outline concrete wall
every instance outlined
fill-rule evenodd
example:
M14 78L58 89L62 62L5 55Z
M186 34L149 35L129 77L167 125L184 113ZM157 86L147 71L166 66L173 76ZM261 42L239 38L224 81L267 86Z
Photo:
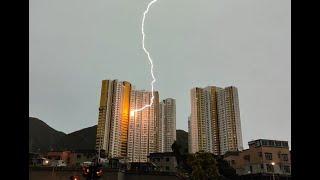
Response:
M117 172L113 171L115 172L104 172L104 174L101 180L150 180L148 179L157 180L164 180L162 179L171 180L175 180L179 179L175 176L171 175L149 175L143 174L127 173ZM81 180L85 180L81 173L83 172L79 171L61 171L63 170L53 172L49 170L29 170L29 180L67 180L73 175L79 175Z
M129 173L131 174L125 173L119 173L118 180L165 180L163 179L168 180L177 180L179 179L175 176L171 175L149 175L141 174L137 174Z
M76 175L80 176L80 180L84 180L86 179L82 176L82 172L80 170L79 172L75 171L57 171L53 173L50 171L38 170L40 171L29 171L29 180L69 180L70 176L75 175ZM107 179L110 180L118 180L118 173L116 172L109 172L105 174L101 180Z

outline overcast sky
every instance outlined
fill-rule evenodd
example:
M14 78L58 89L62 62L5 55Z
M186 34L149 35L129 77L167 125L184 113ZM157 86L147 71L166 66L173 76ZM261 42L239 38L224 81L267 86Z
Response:
M145 25L146 45L154 61L154 68L156 79L155 88L159 91L161 99L170 97L176 99L177 113L177 129L187 130L187 118L190 113L190 89L194 87L204 87L210 85L222 87L233 85L238 88L243 139L244 146L247 147L247 142L253 139L263 138L285 140L291 141L291 11L291 0L159 0L150 9ZM148 60L141 48L141 26L142 14L149 0L30 0L30 48L29 72L30 78L30 105L29 110L30 116L39 118L55 129L68 133L97 124L101 79L116 79L129 81L138 89L150 89L151 78Z

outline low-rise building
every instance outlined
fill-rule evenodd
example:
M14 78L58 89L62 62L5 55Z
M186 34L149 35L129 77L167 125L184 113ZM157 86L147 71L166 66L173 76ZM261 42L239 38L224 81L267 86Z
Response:
M96 156L96 151L94 150L77 150L73 151L69 154L70 160L68 164L68 166L80 166L83 162L92 161Z
M147 162L129 162L127 169L128 172L142 172L146 173L148 172L152 172L156 171L156 167L153 163Z
M245 150L236 152L228 152L224 155L224 159L235 169L238 175L257 174L266 174L287 175L291 175L291 164L290 153L288 143L288 141L282 141L272 140L260 139L258 140L250 141L248 144L250 148Z
M29 153L29 166L48 166L49 164L49 160L43 157L41 157L43 156L37 153Z
M50 164L54 165L58 163L57 162L62 160L64 162L68 165L66 166L80 166L81 164L82 163L88 161L92 161L92 160L96 155L96 151L94 150L77 150L73 151L49 151L45 157L49 159L50 163Z
M173 152L165 152L163 153L150 153L150 155L148 157L149 162L155 165L158 171L165 172L176 172L177 162Z

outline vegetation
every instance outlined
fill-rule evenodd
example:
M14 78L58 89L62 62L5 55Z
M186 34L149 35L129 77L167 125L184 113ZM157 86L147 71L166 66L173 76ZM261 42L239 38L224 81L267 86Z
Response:
M181 145L176 140L172 145L172 150L175 155L177 161L178 167L177 166L178 173L182 176L188 174L189 179L205 180L209 180L236 179L237 176L235 170L229 165L227 161L223 160L223 156L217 156L211 153L201 151L194 154L185 154L181 152L182 150Z
M181 154L182 156L181 149L181 145L176 141L175 140L171 147L174 154L175 155L178 166L180 165L180 162L182 158Z
M180 129L176 130L176 138L178 143L181 147L180 148L180 152L183 154L188 154L188 132L187 132L183 130L178 130Z
M230 166L228 162L223 159L223 156L215 156L215 160L216 159L219 171L220 174L224 177L230 179L236 179L237 177L236 170Z
M191 175L191 179L202 180L219 180L220 178L219 169L218 171L217 163L215 159L213 154L209 153L201 152L197 152L197 153L193 155L189 155L188 158L187 162L189 163L192 169Z

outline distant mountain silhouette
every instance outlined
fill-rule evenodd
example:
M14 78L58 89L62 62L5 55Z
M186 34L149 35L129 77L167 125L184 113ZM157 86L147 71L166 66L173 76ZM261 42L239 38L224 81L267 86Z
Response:
M63 139L63 143L62 145L64 149L74 150L83 149L95 149L96 137L96 133L97 125L94 125L94 126L82 129L71 133L66 135Z
M90 149L95 149L96 125L94 126L82 129L69 134L64 133L56 130L49 126L41 120L37 118L29 117L29 152L46 152L52 150L67 150Z
M42 152L47 151L51 149L61 149L62 138L66 136L66 134L62 132L57 131L49 126L45 123L39 119L31 117L29 117L29 152L38 152L38 151Z
M46 152L52 150L68 150L91 149L95 149L95 145L96 133L97 125L79 130L68 134L58 131L49 126L41 120L33 117L29 117L29 152ZM183 154L188 152L188 133L182 130L177 130L176 132L177 138L177 142L181 145Z

